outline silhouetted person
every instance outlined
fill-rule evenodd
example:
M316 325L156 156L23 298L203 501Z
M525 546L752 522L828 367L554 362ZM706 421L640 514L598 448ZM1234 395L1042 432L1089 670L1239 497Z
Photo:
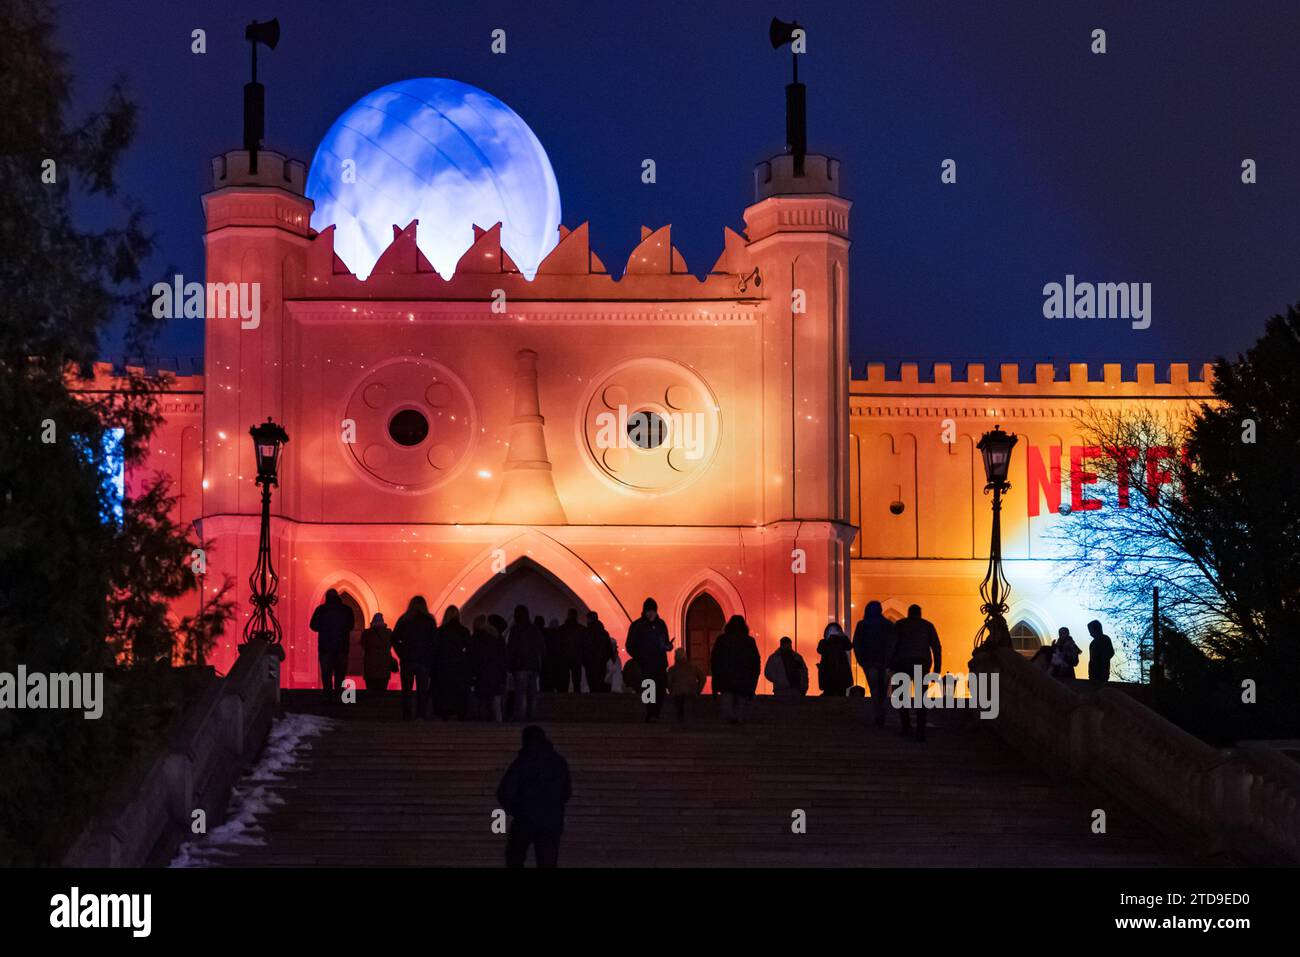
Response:
M509 669L508 651L506 671L507 675L505 695L503 701L503 713L508 716L513 713L515 696L513 685L513 678ZM500 615L493 613L488 615L488 624L497 630L503 640L507 640L509 631L509 624L505 618Z
M370 627L363 631L360 639L363 651L363 673L368 697L376 697L386 690L392 674L399 667L392 654L393 633L386 624L382 614L377 613L373 617Z
M582 666L586 676L589 692L594 693L601 693L610 691L608 671L610 662L614 655L612 640L595 611L588 611L581 652Z
M620 678L623 690L639 695L642 693L642 673L640 665L634 658L628 657L620 669Z
M669 669L667 675L667 684L670 698L673 702L676 718L679 723L686 720L688 701L698 696L703 689L705 681L705 675L700 667L689 660L684 649L678 647L674 653L674 663Z
M534 626L543 637L544 651L542 668L539 674L539 687L541 692L551 692L559 690L560 676L560 661L556 646L558 635L556 627L557 623L554 619L549 627L541 615L536 615L533 620Z
M474 620L470 643L470 653L478 715L499 723L503 720L502 697L506 690L508 667L507 647L503 636L486 615L479 614Z
M1093 683L1105 683L1109 681L1112 660L1115 654L1113 644L1109 636L1104 634L1100 620L1093 620L1088 623L1087 627L1092 639L1089 644L1088 680Z
M393 645L400 663L400 677L403 720L412 719L412 688L415 696L415 714L422 719L428 717L431 697L431 672L437 640L437 625L424 597L416 595L410 601L407 609L399 619L394 629Z
M930 672L938 673L941 668L942 651L937 632L932 623L922 617L920 605L909 605L908 616L895 624L895 649L892 671L906 674L909 703L917 710L917 741L925 741L927 712L921 699L924 694L923 677ZM910 713L912 708L905 706L899 710L902 735L912 736Z
M610 638L611 658L606 669L606 683L609 690L615 693L623 693L628 690L624 682L624 673L623 664L619 653L617 641Z
M794 650L791 638L784 636L780 639L778 648L769 657L764 667L763 676L773 685L773 694L782 697L803 696L807 693L809 681L805 660Z
M537 868L555 868L558 864L559 843L563 828L565 807L571 796L571 780L567 762L555 749L540 726L530 725L523 729L521 750L504 775L497 790L497 798L502 809L511 817L506 844L506 865L511 868L524 867L530 845L535 848Z
M896 637L893 623L883 616L881 602L873 600L867 604L863 617L856 625L852 641L853 650L870 690L875 725L879 727L884 727L889 706L889 668L895 656Z
M1072 682L1075 678L1075 670L1080 658L1081 650L1070 634L1068 627L1061 627L1058 631L1058 639L1053 645L1050 674L1061 681Z
M836 622L831 622L826 627L816 649L820 659L818 663L818 684L823 696L845 696L853 683L851 664L851 641Z
M640 681L633 691L644 696L646 680L652 683L652 698L646 704L645 721L651 722L656 720L661 710L668 668L668 653L672 646L665 623L657 614L657 604L653 598L648 597L644 600L642 616L630 624L625 645L628 653L636 663L640 672Z
M346 673L350 636L355 623L352 609L343 603L337 589L328 589L322 604L316 607L310 620L310 629L317 633L318 649L318 662L320 667L322 687L327 701L338 700Z
M757 645L743 616L733 614L724 627L724 631L715 641L711 657L712 685L714 692L721 695L723 719L732 724L741 724L748 702L754 697L762 664Z
M526 720L534 719L541 674L545 657L545 638L534 623L529 620L528 609L523 605L517 605L514 612L513 623L509 632L507 650L509 666L513 677L515 696L511 718L522 716Z
M555 648L558 659L556 672L558 680L557 691L568 691L571 683L573 693L581 692L582 674L582 654L586 631L585 627L579 622L577 609L569 608L565 622L559 626L556 633Z
M433 675L434 711L441 719L464 718L468 706L472 676L472 667L469 655L469 632L460 620L459 611L457 605L449 605L444 614L444 619L438 631L438 637L434 656Z

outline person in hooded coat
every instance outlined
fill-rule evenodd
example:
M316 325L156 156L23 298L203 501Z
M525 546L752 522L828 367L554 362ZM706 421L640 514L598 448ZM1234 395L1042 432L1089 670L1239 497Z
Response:
M360 639L363 651L363 673L368 697L377 697L387 689L392 674L399 667L393 656L392 650L393 634L385 622L382 614L376 613L373 617L370 627L363 631Z
M393 646L399 660L403 720L412 720L412 689L414 689L415 717L428 718L431 698L431 672L437 640L437 624L423 596L416 595L410 601L407 609L399 619L393 631Z
M533 620L534 626L543 637L544 651L542 667L539 673L539 692L552 692L559 690L560 676L560 660L556 646L558 638L558 622L553 620L549 626L541 615L536 615Z
M564 823L565 806L572 796L571 778L567 762L556 750L540 726L530 725L523 729L521 750L505 773L497 790L497 798L501 808L511 817L506 843L506 865L511 868L524 867L529 847L534 847L538 869L558 867L559 846Z
M1070 633L1068 627L1061 627L1058 631L1058 640L1052 645L1051 672L1052 676L1067 683L1075 681L1075 669L1079 662L1081 654L1081 650Z
M899 708L900 734L912 737L911 711L916 709L917 727L915 740L926 741L927 710L923 703L925 675L932 673L939 674L942 670L942 648L934 625L922 617L922 609L918 604L909 605L907 617L894 624L895 648L891 669L895 674L890 681L899 681L898 674L906 675L906 681L902 686L906 691L903 706Z
M688 702L699 695L705 686L706 677L702 669L697 665L689 660L685 649L679 647L674 650L674 663L667 672L667 684L670 697L673 702L676 719L679 723L685 722L687 716Z
M534 718L542 670L546 652L544 635L530 620L526 606L518 605L515 609L512 624L509 631L507 649L509 666L513 679L515 697L511 713L512 718L522 715L526 721Z
M646 703L645 722L654 722L662 709L665 692L668 668L668 653L673 646L665 623L658 615L656 600L648 596L644 601L642 616L630 624L625 644L627 652L636 663L640 673L640 685L632 690L644 696L646 680L652 683L650 698Z
M825 627L823 636L816 649L820 659L818 666L818 683L823 696L845 696L853 683L851 664L852 645L849 639L844 633L838 623L832 622Z
M741 724L747 704L755 694L762 664L757 645L743 616L733 615L726 624L723 632L715 641L711 657L712 688L722 697L722 714L728 723Z
M472 680L472 667L469 655L470 633L460 621L459 610L456 605L449 605L445 612L435 648L433 674L434 713L444 719L464 719L467 710Z
M1113 643L1110 637L1104 634L1101 622L1097 620L1093 620L1086 624L1091 638L1089 645L1088 681L1092 683L1105 683L1109 681L1112 660L1115 654Z
M764 677L773 685L773 694L782 697L806 695L808 688L808 670L802 657L793 648L792 640L787 636L783 636L780 640L778 649L770 656L764 667Z
M582 676L582 659L583 647L586 642L586 629L579 621L577 609L571 608L567 610L566 620L557 628L554 647L558 660L556 666L557 690L563 692L571 689L573 693L581 692Z
M490 622L486 615L481 614L475 617L470 642L470 655L478 714L499 724L502 720L502 697L506 690L508 667L506 642L496 626Z
M515 694L513 684L513 677L509 665L509 653L507 649L506 679L504 696L502 704L503 714L507 716L513 713ZM495 629L504 641L508 641L509 623L504 617L496 613L488 614L487 624Z
M346 675L350 636L355 624L353 612L342 600L337 589L329 589L326 593L323 603L314 609L309 626L318 636L318 657L322 687L327 701L337 701L343 689L342 683Z
M895 636L893 623L883 615L880 601L868 601L863 617L856 625L852 641L853 652L863 672L870 692L875 726L884 727L889 709L889 667L895 655Z
M610 691L608 676L609 663L614 654L612 640L596 611L588 611L581 652L582 665L590 693L602 693Z

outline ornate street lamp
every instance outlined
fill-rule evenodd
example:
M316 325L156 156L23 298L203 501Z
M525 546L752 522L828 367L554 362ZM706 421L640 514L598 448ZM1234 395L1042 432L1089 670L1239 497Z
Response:
M288 442L287 433L269 417L266 422L250 428L255 454L257 470L256 483L262 487L262 510L260 536L257 562L249 580L252 593L250 597L254 610L245 627L243 637L245 643L254 639L261 639L278 646L281 640L281 628L272 610L277 601L278 576L272 565L270 550L270 513L271 487L278 485L278 468L282 446Z
M977 446L983 457L987 483L984 492L992 491L992 530L989 563L984 577L980 585L981 607L985 620L976 642L976 650L991 650L998 647L1012 647L1006 616L1010 586L1002 571L1000 516L1002 494L1012 487L1007 480L1012 451L1018 439L1015 435L1005 433L996 424L994 430L984 434Z

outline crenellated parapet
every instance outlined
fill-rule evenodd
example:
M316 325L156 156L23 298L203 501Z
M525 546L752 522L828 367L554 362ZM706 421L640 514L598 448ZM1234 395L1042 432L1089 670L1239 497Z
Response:
M528 281L501 245L501 224L474 228L474 242L462 255L451 278L441 276L418 248L419 220L393 227L393 239L365 280L359 279L334 251L334 226L313 236L303 255L299 272L286 263L285 298L296 300L451 300L491 302L502 291L508 301L662 300L666 301L758 299L763 294L753 281L755 268L744 238L729 228L724 230L724 248L710 272L701 278L689 272L684 257L673 244L670 224L654 229L642 226L640 243L632 250L621 276L612 276L601 258L590 248L588 223L573 228L559 227L559 242L541 262L533 279Z
M99 393L124 392L130 388L130 380L145 380L148 389L161 395L161 411L166 415L203 411L204 378L201 360L187 358L152 362L148 365L130 364L122 365L104 361L96 362L87 370L69 369L68 378L72 391L88 395Z
M985 394L1006 396L1081 397L1109 395L1139 397L1179 397L1210 394L1213 382L1213 366L1208 362L1195 367L1184 362L1166 365L1158 376L1155 363L1137 363L1134 375L1126 376L1124 364L1102 363L1100 378L1092 374L1088 363L1069 363L1067 376L1059 376L1053 363L1034 363L1032 378L1021 378L1021 363L1001 363L990 376L984 363L969 363L956 376L951 363L937 362L929 366L928 374L922 378L920 363L902 362L896 375L890 375L884 362L868 362L865 368L865 378L851 379L851 393L856 395L913 394L919 390L928 396Z

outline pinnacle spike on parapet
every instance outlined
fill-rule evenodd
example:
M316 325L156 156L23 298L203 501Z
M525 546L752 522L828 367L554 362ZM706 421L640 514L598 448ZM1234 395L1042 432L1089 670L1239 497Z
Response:
M418 219L414 219L404 228L393 225L393 242L382 252L370 275L385 275L412 274L422 272L434 272L433 268L418 248L417 239Z
M571 231L560 226L561 238L557 244L538 266L537 275L585 275L595 272L604 272L604 268L590 251L589 242L589 224L585 222ZM592 267L599 264L599 270Z
M727 274L740 275L748 272L751 267L748 260L748 244L744 237L728 227L724 227L724 248L721 254L710 271L713 274Z
M462 273L476 274L509 272L518 273L518 268L501 246L501 223L497 222L494 226L486 229L476 225L473 226L475 241L457 263L454 273L458 275Z
M649 231L646 227L642 227L642 241L634 249L629 257L624 275L684 273L688 271L684 259L671 243L671 225L665 225L657 230Z
M541 414L538 384L537 353L531 350L520 350L516 355L514 379L514 418L509 431L509 449L503 471L501 487L492 513L491 522L497 524L559 525L568 521L556 491L545 440L544 419Z
M334 250L336 226L332 224L311 237L304 262L304 274L308 282L314 281L327 282L332 275L353 275L351 271Z

